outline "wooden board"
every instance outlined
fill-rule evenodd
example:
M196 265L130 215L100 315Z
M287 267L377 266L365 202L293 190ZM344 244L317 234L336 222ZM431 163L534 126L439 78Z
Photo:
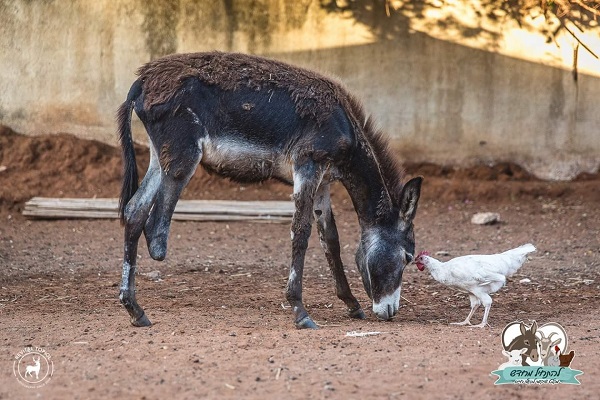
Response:
M219 200L179 200L172 219L179 220L202 221L244 221L267 222L290 222L293 215L295 205L290 201L241 201ZM78 218L118 218L118 199L108 198L83 199L79 198L51 198L35 197L26 203L23 215L30 218L49 219Z

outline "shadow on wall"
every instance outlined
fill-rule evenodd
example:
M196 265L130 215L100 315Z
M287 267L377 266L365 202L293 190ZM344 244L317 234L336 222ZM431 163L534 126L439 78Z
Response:
M464 6L473 12L475 20L468 26L451 13L435 18L426 15L429 10L441 10L447 6L443 0L436 3L429 0L413 0L400 2L391 0L318 0L318 7L327 13L350 19L368 28L375 40L388 40L404 37L411 29L411 21L418 20L425 22L426 26L456 31L465 38L480 37L484 38L490 49L495 49L502 38L499 33L485 28L481 22L484 18L497 23L513 20L520 26L531 26L531 19L543 19L544 23L535 25L550 41L565 27L565 21L573 22L581 31L597 25L597 18L592 8L569 2L541 2L537 0L480 0ZM215 2L195 2L180 0L147 0L140 9L143 14L143 28L146 33L146 44L151 60L177 51L177 32L180 24L190 24L202 30L208 24L212 32L226 32L226 48L234 49L236 34L241 34L248 38L248 48L252 53L261 48L268 48L275 32L280 28L291 30L302 27L308 19L308 13L315 0L302 0L279 2L268 0L223 0Z
M314 0L303 0L276 2L269 0L252 0L248 1L224 0L214 2L210 1L168 0L147 0L140 9L143 14L142 28L146 35L146 46L151 60L177 52L178 44L178 33L182 32L182 24L187 25L188 29L209 32L214 35L224 34L225 49L231 49L235 48L236 37L242 36L248 40L247 46L250 52L255 52L261 49L269 48L274 34L281 28L285 30L299 29L305 24L308 18L308 11Z
M394 8L389 0L349 0L345 1L327 0L320 0L321 7L329 13L337 14L347 18L352 18L357 22L362 24L368 26L372 34L380 40L393 39L399 37L403 37L409 31L411 18L424 18L423 12L427 2L420 0L407 2L397 9ZM407 16L410 12L413 16Z
M247 35L250 49L260 46L267 48L271 43L272 36L276 29L276 25L283 19L286 28L291 30L301 28L307 20L308 10L314 0L307 0L285 1L277 5L267 0L254 0L250 1L251 4L234 0L223 0L228 22L227 33L227 44L229 49L234 48L234 36L237 31Z
M453 16L447 15L439 19L426 18L425 12L429 9L440 9L446 6L443 0L436 2L429 0L411 0L407 1L379 0L320 0L321 7L328 12L338 14L352 18L358 22L370 27L371 32L380 39L391 39L402 35L410 29L410 19L428 20L430 26L435 25L440 28L457 30L465 37L484 36L493 43L501 38L496 32L486 29L480 24L468 26ZM479 0L470 4L478 18L484 17L498 22L513 20L520 26L530 24L531 19L544 18L546 22L539 25L540 32L547 36L549 43L563 28L566 21L571 22L582 31L597 26L597 19L600 12L597 8L577 2L567 1L511 0Z
M497 33L486 29L481 26L468 26L449 15L439 19L426 18L425 12L429 9L438 8L427 0L412 0L399 3L389 0L349 0L345 1L327 0L320 0L321 7L329 13L337 14L354 20L369 27L372 34L379 40L386 40L402 38L411 30L411 21L416 19L426 21L429 26L435 25L439 28L447 29L451 28L459 32L465 37L484 36L492 44L501 38ZM480 2L487 15L494 15L494 11L499 9L508 11L519 23L523 16L518 13L514 9L519 0L505 1L498 1L491 0ZM439 8L444 7L442 3Z
M151 60L161 57L161 56L177 52L177 33L178 17L180 14L180 0L146 0L143 7L140 7L144 17L142 27L146 34L146 46Z

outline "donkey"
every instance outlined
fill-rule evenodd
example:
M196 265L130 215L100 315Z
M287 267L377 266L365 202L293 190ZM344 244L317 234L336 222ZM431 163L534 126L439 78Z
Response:
M535 320L528 329L523 322L520 322L520 329L521 335L516 336L508 345L504 345L505 350L508 351L516 350L525 348L526 350L521 356L522 360L520 365L525 366L530 366L525 360L529 357L533 362L537 362L539 357L538 350L538 338L536 337L537 323ZM503 331L502 336L504 338L506 330L513 324L509 324Z
M359 220L361 235L356 258L366 292L372 300L372 310L380 320L388 320L398 312L403 270L413 259L415 244L413 227L422 181L419 176L402 185L403 174L385 139L365 113L360 103L338 83L314 72L269 59L243 54L210 52L172 55L151 62L141 67L125 101L118 110L117 120L124 161L124 177L120 198L119 213L124 229L124 257L120 298L134 326L147 326L151 323L135 299L135 279L137 246L141 233L145 234L150 256L157 261L165 259L171 218L180 195L199 164L209 172L240 182L258 182L273 178L293 186L295 209L291 226L291 266L285 294L292 309L295 327L318 329L302 304L302 282L304 261L312 224L316 220L318 234L335 282L336 294L347 306L350 317L364 319L365 315L349 287L340 255L340 245L330 199L330 183L340 181L348 191ZM149 167L139 187L131 129L132 109L139 116L149 136L150 158Z

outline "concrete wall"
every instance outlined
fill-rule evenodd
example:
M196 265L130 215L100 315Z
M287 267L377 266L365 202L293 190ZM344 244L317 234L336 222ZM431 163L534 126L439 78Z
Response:
M600 164L600 114L597 110L600 78L580 73L576 82L570 71L458 45L410 30L410 19L373 13L359 23L347 13L329 13L319 0L246 0L201 1L119 0L0 0L0 123L27 134L66 132L115 144L114 112L126 95L138 65L167 53L218 49L265 54L340 77L349 89L363 98L366 107L392 137L401 155L407 160L465 164L511 161L522 164L540 177L552 179L568 179L583 171L596 172ZM137 121L134 134L138 140L144 140L143 130Z

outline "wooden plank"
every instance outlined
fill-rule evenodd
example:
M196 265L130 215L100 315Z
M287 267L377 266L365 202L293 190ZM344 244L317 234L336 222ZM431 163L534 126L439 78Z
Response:
M181 213L224 213L256 215L265 213L272 214L290 215L293 211L293 203L285 201L229 201L217 200L213 201L209 200L180 200L176 208L176 212ZM94 210L116 210L118 205L118 200L114 199L73 199L67 198L63 199L47 198L33 198L26 203L26 207L33 208L47 208L68 209L83 210L87 209Z
M180 200L172 218L176 220L203 221L241 221L264 222L290 222L294 211L294 204L289 201L253 201L209 200ZM26 203L23 215L32 218L47 218L51 219L66 218L118 218L118 200L110 198L85 199L77 198L49 198L35 197Z

